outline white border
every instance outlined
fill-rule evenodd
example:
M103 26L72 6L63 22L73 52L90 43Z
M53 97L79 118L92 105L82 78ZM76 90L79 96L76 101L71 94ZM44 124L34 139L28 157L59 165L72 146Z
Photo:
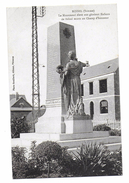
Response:
M129 39L129 31L128 20L129 16L128 11L128 0L115 0L117 1L109 0L105 0L101 1L97 0L86 0L88 1L82 0L68 0L64 1L64 0L57 1L47 0L45 3L41 0L34 0L28 1L24 0L20 1L14 0L5 0L1 1L0 12L0 21L1 25L0 32L1 63L0 72L0 85L1 83L0 91L1 103L0 107L1 117L1 126L0 130L1 148L0 153L1 161L1 182L5 181L12 182L30 182L53 181L59 182L68 181L72 181L76 182L80 180L80 181L97 182L112 182L114 181L119 182L123 182L123 181L127 182L128 178L128 136L129 130L128 107L128 97L129 93L128 86L128 73L129 73L128 69L129 45L128 47ZM113 177L107 176L109 177L90 177L82 178L59 179L54 179L26 180L11 180L11 161L10 128L9 123L10 119L9 112L9 100L8 93L9 95L8 78L8 70L7 47L7 41L6 18L6 7L17 7L21 6L23 7L35 5L43 5L49 5L54 6L58 5L85 4L117 4L118 14L118 30L119 54L120 76L120 93L121 99L122 131L123 157L124 171L124 175L119 177L120 176Z

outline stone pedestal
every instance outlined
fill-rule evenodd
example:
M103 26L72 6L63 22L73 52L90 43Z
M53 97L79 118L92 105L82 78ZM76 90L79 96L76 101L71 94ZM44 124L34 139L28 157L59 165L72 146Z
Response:
M35 125L35 131L36 133L51 134L60 134L61 132L61 107L51 107L46 109L46 113L41 117L39 118L37 123Z
M65 134L66 136L69 134L77 134L92 133L93 131L93 126L92 121L85 116L79 116L68 119L66 119L62 118L61 113L61 107L50 107L52 108L47 108L46 112L43 116L39 118L37 123L35 125L35 130L36 134L52 134L50 135L59 134ZM58 140L60 140L59 138Z
M93 132L93 125L91 121L92 120L83 120L79 119L81 120L77 120L71 119L73 120L67 120L65 121L66 127L66 134L75 134L84 133L88 133Z

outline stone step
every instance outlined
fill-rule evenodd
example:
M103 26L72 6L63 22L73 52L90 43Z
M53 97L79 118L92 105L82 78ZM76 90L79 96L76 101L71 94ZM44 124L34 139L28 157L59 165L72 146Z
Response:
M83 133L67 134L63 133L61 134L49 134L45 133L47 134L29 133L22 133L20 134L20 138L23 139L32 140L32 141L36 139L39 140L41 139L43 141L50 140L55 141L72 140L83 139L96 138L103 137L107 137L109 136L109 132L107 131L94 131L91 133L92 132L87 133Z
M121 143L121 137L119 136L109 136L109 137L93 138L85 139L71 140L61 141L57 141L59 145L61 145L63 147L67 147L72 148L81 146L83 144L88 144L95 143L97 144L101 143L106 144Z
M60 141L66 140L70 140L85 139L93 138L102 137L108 137L109 136L109 132L107 131L94 131L90 133L86 133L72 134L60 134Z
M120 150L118 149L122 148L122 144L120 143L114 143L112 144L105 144L106 147L111 151Z

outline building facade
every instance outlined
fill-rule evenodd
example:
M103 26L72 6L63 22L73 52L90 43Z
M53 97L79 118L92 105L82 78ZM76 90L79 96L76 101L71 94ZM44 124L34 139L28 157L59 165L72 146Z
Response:
M15 94L10 95L10 104L11 118L15 117L19 118L25 116L25 117L32 111L32 107L31 104L28 103L26 99L25 95L19 95L17 92L15 96Z
M120 122L120 102L119 81L119 72L118 59L114 59L109 61L96 65L85 68L81 76L82 90L83 101L85 105L85 113L90 115L93 122L93 124L108 123Z
M35 127L34 124L36 121L37 123L37 112L38 108L35 108L34 113L34 115L32 115L32 106L26 99L25 95L21 95L16 92L16 94L11 94L10 97L10 107L11 119L16 118L22 118L24 117L26 122L30 127L30 132L34 132ZM39 117L40 117L44 114L46 110L46 106L44 105L43 104L40 108L40 113Z

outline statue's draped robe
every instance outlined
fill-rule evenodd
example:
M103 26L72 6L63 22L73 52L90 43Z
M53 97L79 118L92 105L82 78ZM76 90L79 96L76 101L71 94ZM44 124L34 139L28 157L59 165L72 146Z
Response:
M83 67L87 65L83 63L79 61L79 62L75 60L69 60L71 61L67 63L64 75L62 77L62 85L63 87L64 99L67 112L70 108L70 110L77 108L77 106L81 96L81 84L80 75L82 72Z

